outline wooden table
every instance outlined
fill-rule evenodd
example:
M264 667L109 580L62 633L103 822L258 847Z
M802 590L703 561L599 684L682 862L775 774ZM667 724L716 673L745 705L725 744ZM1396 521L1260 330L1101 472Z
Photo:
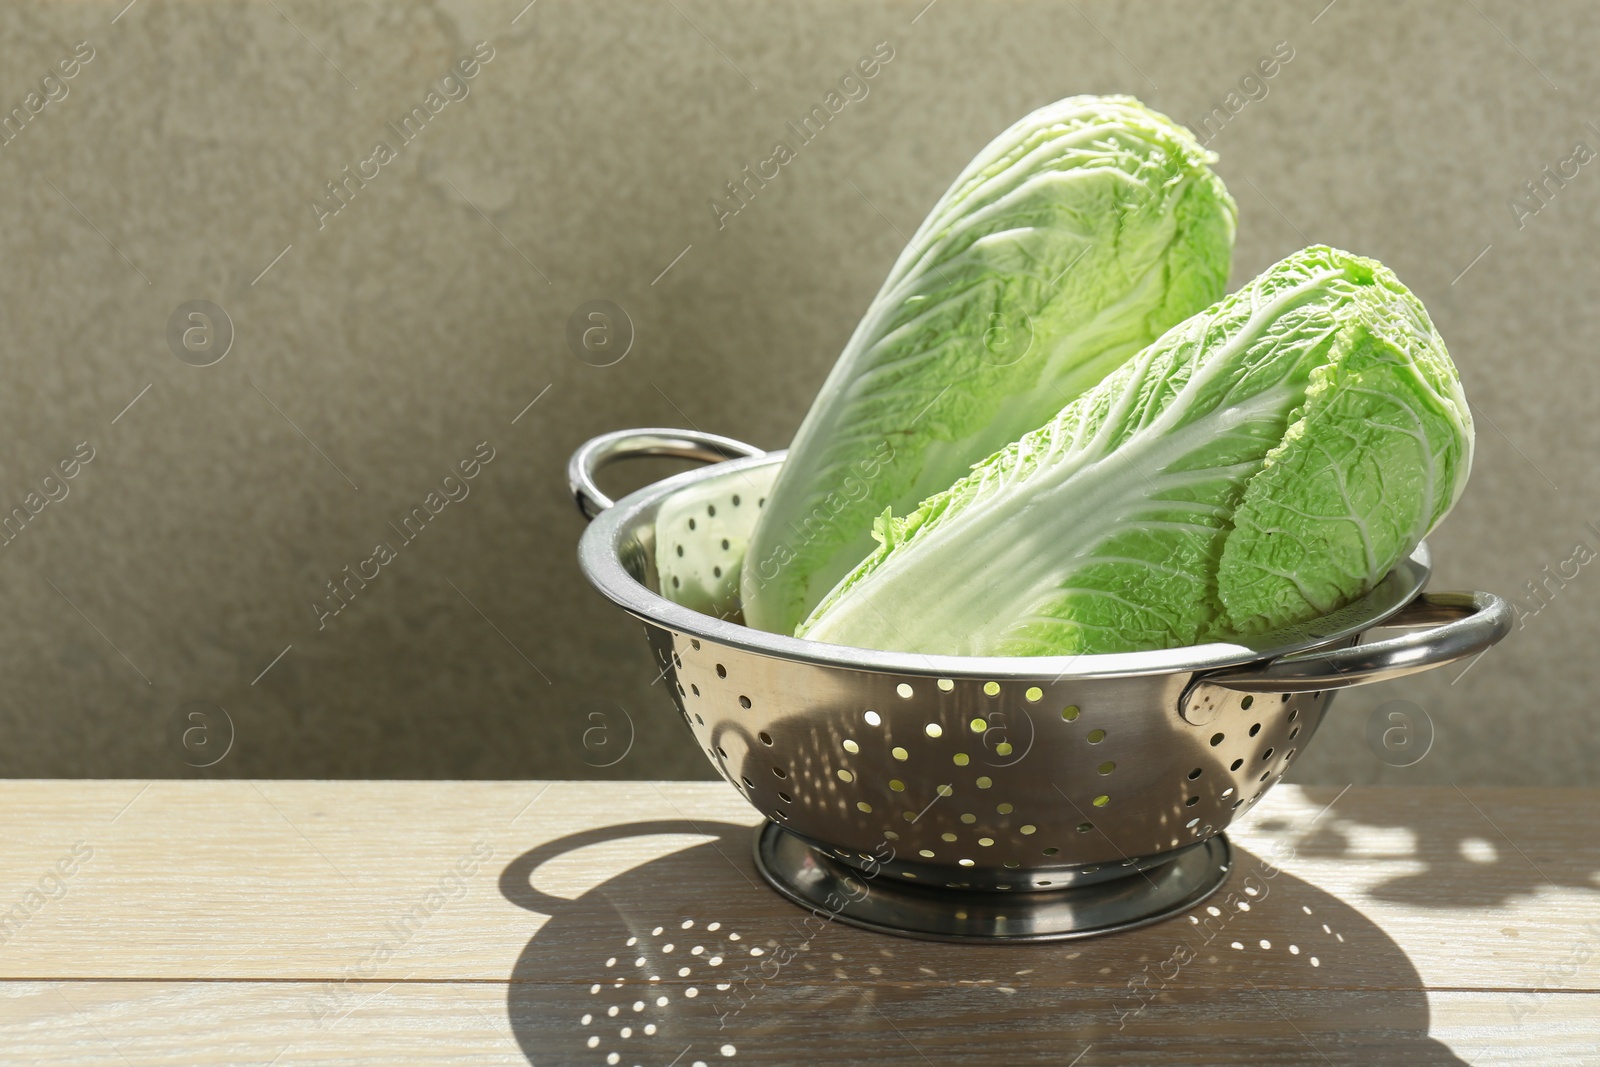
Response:
M833 925L808 936L803 913L761 884L748 853L755 813L723 783L105 782L0 782L0 1062L24 1064L648 1064L1078 1064L1596 1064L1600 1051L1600 790L1278 787L1232 835L1240 862L1215 904L1238 899L1204 928L1184 917L1118 936L1066 944L975 947L916 942ZM1279 867L1264 893L1243 896L1244 879Z

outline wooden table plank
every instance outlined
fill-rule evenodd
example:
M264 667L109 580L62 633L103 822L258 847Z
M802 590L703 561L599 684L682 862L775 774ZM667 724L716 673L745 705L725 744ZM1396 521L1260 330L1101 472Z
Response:
M1588 790L1278 789L1232 835L1240 855L1230 886L1190 916L1113 937L1059 945L980 947L915 942L832 925L810 932L803 913L768 890L750 866L750 831L759 817L722 783L157 782L0 782L0 909L0 1028L0 1060L36 1063L343 1062L594 1063L643 1045L643 1026L657 1026L645 1063L666 1063L691 1044L709 1062L1064 1063L1092 1044L1080 1067L1118 1063L1584 1063L1600 1048L1600 794Z
M1260 994L1238 990L1223 997L1181 998L1153 1010L1118 1032L1116 1018L1091 991L1006 996L949 988L942 995L800 983L772 1001L758 1020L718 1029L715 1015L676 1007L610 1019L595 1013L585 990L558 983L523 992L544 1012L538 1020L519 1019L515 1033L508 1019L505 984L494 983L407 982L368 988L346 1012L318 1021L310 1008L319 987L297 982L6 982L0 1001L0 1062L46 1067L234 1065L393 1067L413 1063L555 1067L604 1063L617 1050L620 1063L663 1067L683 1052L675 1067L871 1063L891 1067L993 1063L1064 1066L1087 1048L1077 1067L1171 1064L1372 1067L1376 1064L1591 1065L1600 1042L1600 1014L1593 994L1550 994L1533 1020L1518 1017L1501 994L1429 993L1426 1016L1377 992L1355 992L1272 998L1292 1026Z
M600 906L569 909L564 917L591 944L624 921L643 922L662 898L650 886L658 873L696 881L702 909L773 939L805 915L761 886L749 863L747 830L759 817L720 783L159 782L0 783L0 808L10 831L0 843L0 903L20 903L82 841L94 852L66 881L65 897L45 900L0 946L0 977L315 979L370 966L372 978L503 979L548 916L508 902L497 881L515 856L563 836L596 829L603 840L544 864L534 877L551 897L578 898L616 875ZM1245 855L1240 877L1269 859L1300 884L1301 906L1342 906L1397 946L1431 988L1600 989L1600 819L1595 793L1575 790L1485 790L1472 793L1478 808L1454 790L1353 788L1318 818L1338 790L1277 788L1232 837ZM943 973L974 977L990 971L989 953L1031 952L917 944L918 958ZM1172 924L1137 935L1083 943L1090 955L1116 965L1169 942ZM850 943L905 953L913 943L851 932ZM680 833L632 836L629 827L664 821ZM1062 969L1053 979L1066 984L1095 980L1080 969ZM390 959L372 960L373 947L389 943ZM645 886L636 902L625 898L631 883ZM1484 814L1513 836L1507 845ZM1319 922L1302 924L1307 939L1320 930Z

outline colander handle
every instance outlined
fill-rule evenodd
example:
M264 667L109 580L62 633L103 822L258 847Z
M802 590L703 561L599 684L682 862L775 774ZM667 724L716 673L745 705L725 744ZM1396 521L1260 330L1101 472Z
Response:
M1514 618L1510 603L1495 594L1480 592L1423 593L1381 626L1425 629L1373 643L1311 651L1280 657L1262 666L1237 667L1200 677L1195 681L1236 691L1293 693L1330 690L1382 681L1424 671L1482 653L1509 634Z
M595 478L600 469L616 461L651 456L664 456L701 461L710 464L729 459L764 455L762 450L734 439L702 432L664 428L645 428L615 431L590 439L573 454L568 465L569 487L581 513L591 520L615 502L597 486Z

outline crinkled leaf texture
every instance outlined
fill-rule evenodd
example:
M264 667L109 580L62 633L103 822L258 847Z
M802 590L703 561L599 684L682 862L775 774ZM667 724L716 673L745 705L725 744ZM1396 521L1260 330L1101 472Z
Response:
M1000 451L902 519L885 512L875 525L880 547L834 589L796 633L815 640L877 649L963 655L1062 655L1147 650L1270 631L1322 615L1366 592L1443 518L1464 488L1473 449L1472 419L1454 367L1423 307L1381 263L1316 246L1291 255L1228 298L1174 328L1043 426Z
M889 505L903 512L948 486L977 462L1046 420L1173 325L1219 298L1230 270L1236 207L1207 164L1214 159L1187 131L1129 97L1075 97L1050 105L1022 119L983 150L947 191L909 243L856 330L799 430L753 536L740 579L746 623L787 634L835 584L873 549L872 519Z

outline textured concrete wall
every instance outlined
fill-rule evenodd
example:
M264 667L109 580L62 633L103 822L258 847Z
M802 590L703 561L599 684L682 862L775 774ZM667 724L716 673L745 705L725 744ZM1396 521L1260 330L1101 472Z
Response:
M476 0L345 4L119 1L0 7L0 107L26 112L0 153L0 509L26 506L27 523L0 551L0 773L15 775L705 776L708 772L657 686L640 631L585 586L573 559L580 526L562 483L566 454L591 434L628 425L691 425L781 447L904 241L954 174L988 139L1030 108L1074 92L1130 92L1187 123L1221 105L1278 41L1294 56L1212 139L1241 211L1234 285L1300 245L1321 240L1383 259L1424 298L1479 408L1479 458L1467 496L1436 537L1437 587L1514 591L1600 537L1596 359L1600 162L1584 166L1535 213L1508 207L1519 186L1587 145L1600 149L1600 12L1581 4L1332 3L803 2ZM1585 566L1502 646L1473 666L1348 694L1296 773L1301 781L1593 782L1600 571ZM741 212L721 220L709 204L882 41L894 54L855 100ZM1364 740L1369 713L1393 699L1424 708L1437 734L1427 759L1405 771L1384 766ZM626 309L635 341L614 367L580 362L564 340L573 309L600 298ZM367 563L380 541L395 552L335 616L325 583ZM634 722L633 751L605 771L593 711L623 740ZM412 542L393 530L415 506L431 516ZM409 142L394 126L420 105Z

